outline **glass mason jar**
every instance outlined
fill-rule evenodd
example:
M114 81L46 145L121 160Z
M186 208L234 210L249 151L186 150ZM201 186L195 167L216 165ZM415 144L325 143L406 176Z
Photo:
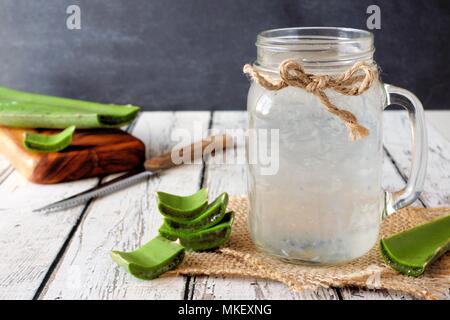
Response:
M370 131L368 137L355 141L350 141L347 129L342 121L328 111L315 95L299 88L289 86L278 91L268 91L253 80L249 90L247 102L249 129L279 129L278 145L279 149L279 165L277 174L264 174L260 164L249 164L249 224L252 238L256 246L264 252L291 262L303 262L327 264L343 263L362 256L372 248L377 241L382 217L410 204L416 200L422 189L426 168L427 146L423 107L420 102L412 93L391 85L387 85L376 79L368 90L359 96L347 96L325 88L325 93L336 106L353 113L361 124ZM257 59L253 65L253 69L265 76L275 79L279 76L279 64L286 59L293 59L301 64L307 73L332 76L340 74L359 61L373 62L374 45L372 33L362 30L343 28L291 28L265 31L257 36ZM402 190L394 193L385 193L381 185L383 156L382 137L382 111L390 104L400 105L407 109L410 116L413 139L413 159L411 171L406 187ZM255 139L248 140L247 153L254 147Z

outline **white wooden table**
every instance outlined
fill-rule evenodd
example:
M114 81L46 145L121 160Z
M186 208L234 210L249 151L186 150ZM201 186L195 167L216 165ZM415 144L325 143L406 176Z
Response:
M113 263L109 255L110 250L132 250L155 236L162 219L155 207L155 190L162 190L183 194L194 192L202 186L209 188L211 198L225 190L231 194L246 194L246 178L244 165L186 165L169 171L160 176L109 196L66 211L48 214L32 213L32 209L74 194L100 183L97 179L48 186L36 185L28 182L15 171L5 159L0 159L0 299L344 299L412 299L407 295L396 292L363 290L355 288L325 289L296 293L288 291L284 285L259 279L248 279L213 277L173 277L147 281L136 280ZM201 122L205 128L244 128L246 124L246 112L150 112L142 114L131 132L144 141L147 147L147 157L171 150L171 132L178 128L194 129L191 124L195 121ZM430 113L429 134L429 168L424 192L415 206L450 206L450 132L450 112L444 112L434 117ZM410 164L410 131L406 114L402 112L385 112L385 142L384 183L387 188L398 189L403 185Z

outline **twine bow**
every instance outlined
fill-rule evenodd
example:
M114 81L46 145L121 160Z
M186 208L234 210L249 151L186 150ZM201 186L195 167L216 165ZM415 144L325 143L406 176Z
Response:
M254 69L251 65L247 64L243 67L243 72L247 74L260 85L268 90L275 91L280 90L288 86L301 88L313 94L318 98L328 111L338 117L346 126L349 132L349 136L352 141L366 137L369 133L368 129L358 123L358 121L354 114L346 110L340 109L331 102L325 93L323 89L330 89L348 96L355 96L360 95L369 89L374 81L378 76L378 70L374 65L364 62L357 62L350 68L340 75L333 77L326 75L315 75L306 73L301 65L295 61L289 59L283 61L279 67L279 72L281 80L273 80L263 75Z

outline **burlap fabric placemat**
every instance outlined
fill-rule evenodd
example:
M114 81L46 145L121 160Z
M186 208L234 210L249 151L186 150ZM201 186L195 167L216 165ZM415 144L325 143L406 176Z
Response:
M428 268L424 275L415 278L402 275L387 266L380 255L378 245L363 257L344 265L334 266L297 265L286 263L258 252L251 241L247 225L247 197L230 197L229 209L235 211L235 221L231 238L227 245L213 252L196 253L188 252L182 264L169 274L188 275L203 275L251 277L275 280L284 283L292 290L298 291L320 287L331 287L354 286L371 289L386 289L395 290L410 294L418 298L435 299L450 297L450 253L446 254ZM431 220L441 215L450 214L450 208L437 208L433 209L419 208L405 208L383 220L381 231L382 236L390 235Z

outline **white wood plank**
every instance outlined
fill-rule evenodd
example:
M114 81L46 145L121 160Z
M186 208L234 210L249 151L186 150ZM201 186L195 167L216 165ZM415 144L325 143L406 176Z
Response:
M289 291L285 285L277 282L258 279L213 277L202 276L200 277L193 277L190 282L190 297L195 300L200 299L285 299L339 299L336 291L332 289L307 290L303 292L295 292ZM208 188L210 199L225 191L232 195L235 194L246 194L247 190L246 172L246 168L245 164L227 164L223 165L211 163L206 164L204 185ZM213 112L213 119L212 128L216 130L237 129L247 129L246 113L241 111L237 112ZM231 150L226 152L227 159L237 156L238 153L244 151L245 146L242 144L238 144L235 151Z
M427 123L435 128L442 136L446 138L447 141L450 141L450 111L448 110L429 110L425 112Z
M450 205L450 142L445 138L435 129L433 125L428 124L428 165L424 191L420 197L426 206L433 207ZM411 150L409 121L406 112L399 111L393 112L386 112L385 121L385 145L391 155L404 176L408 176L411 160Z
M185 277L168 277L150 281L137 280L116 265L109 256L110 250L119 250L130 251L143 244L155 236L162 219L156 208L154 192L160 190L181 194L193 193L199 188L202 172L202 165L185 165L165 172L161 176L96 201L89 208L71 242L69 247L43 292L42 298L47 299L182 299L185 291ZM176 143L171 141L171 134L174 129L185 128L192 132L194 122L200 122L206 131L210 116L210 112L185 112L175 113L159 112L157 113L145 113L136 125L134 133L147 144L148 155L156 155L169 150Z
M0 261L0 299L31 299L40 285L45 275L61 248L68 235L82 213L83 206L60 212L49 214L31 212L30 210L71 195L93 186L97 183L97 179L90 179L77 182L54 185L37 185L31 183L14 171L6 178L0 186L0 250L2 254Z

